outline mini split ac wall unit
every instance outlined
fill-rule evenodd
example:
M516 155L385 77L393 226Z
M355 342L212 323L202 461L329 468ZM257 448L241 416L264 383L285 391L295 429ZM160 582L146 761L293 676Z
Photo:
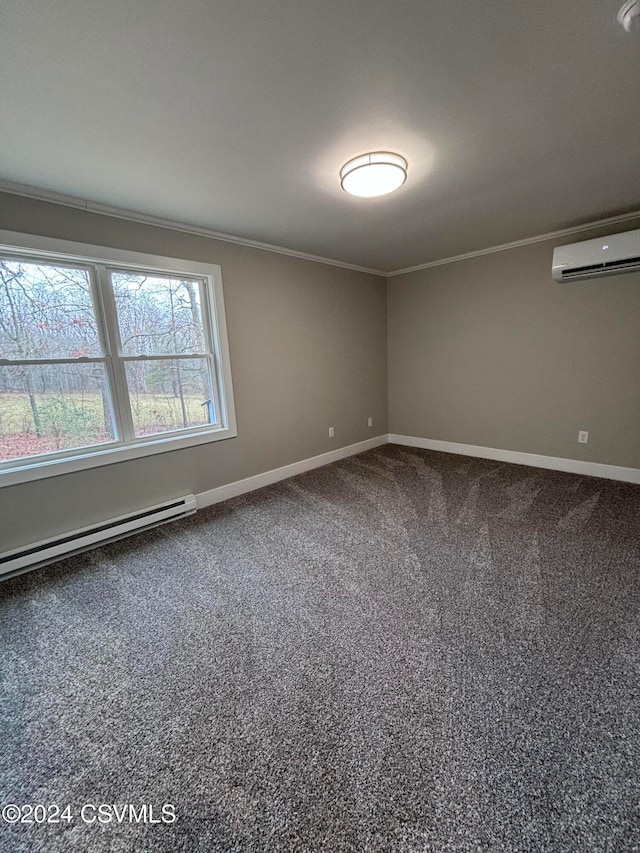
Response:
M554 248L553 256L552 274L555 281L577 280L640 270L640 229L594 239Z

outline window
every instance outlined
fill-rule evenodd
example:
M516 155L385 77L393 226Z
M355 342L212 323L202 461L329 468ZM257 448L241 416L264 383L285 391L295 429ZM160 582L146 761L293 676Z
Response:
M228 437L236 435L221 280L220 267L0 232L0 397L0 486Z

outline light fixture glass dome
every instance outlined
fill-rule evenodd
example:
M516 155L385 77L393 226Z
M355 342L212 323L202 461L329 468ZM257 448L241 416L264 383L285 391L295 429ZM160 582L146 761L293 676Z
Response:
M388 152L374 152L359 156L347 162L340 171L341 185L344 190L350 194L362 197L373 197L387 194L399 188L407 179L407 161L400 155Z

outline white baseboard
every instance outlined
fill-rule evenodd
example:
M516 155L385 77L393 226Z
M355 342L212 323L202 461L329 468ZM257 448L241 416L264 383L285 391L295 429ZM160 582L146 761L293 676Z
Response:
M640 469L534 454L430 439L389 433L388 439L389 443L456 454L489 459L523 465L633 483L640 484Z
M395 434L379 436L271 470L200 493L196 497L199 509L263 487L348 457L389 443L462 455L488 459L535 467L640 484L640 469L513 451L478 446Z
M274 483L377 447L386 444L388 440L387 434L383 434L351 445L340 448L275 469L271 470L203 492L196 496L198 509L203 508L242 494L270 485Z

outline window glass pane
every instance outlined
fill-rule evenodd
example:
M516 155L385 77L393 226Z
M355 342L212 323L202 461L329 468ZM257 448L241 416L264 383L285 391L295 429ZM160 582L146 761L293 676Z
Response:
M0 461L4 461L64 450L106 443L114 440L114 426L108 394L105 366L101 363L80 363L76 364L0 366Z
M150 355L203 353L207 351L204 335L200 286L199 281L118 271L113 271L110 276L114 289L123 355Z
M126 362L126 371L136 437L215 423L216 417L208 359L159 359Z
M99 340L88 271L45 263L39 263L10 259L0 259L0 357L10 359L25 359L93 357L102 355Z

